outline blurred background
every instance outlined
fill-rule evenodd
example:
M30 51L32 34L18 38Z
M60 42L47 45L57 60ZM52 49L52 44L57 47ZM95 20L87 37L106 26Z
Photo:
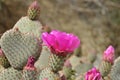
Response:
M91 53L98 53L102 54L105 49L110 45L112 45L115 47L116 51L116 55L117 57L120 53L120 0L38 0L41 8L41 13L40 18L43 23L48 25L49 26L53 29L59 29L59 30L68 32L73 33L76 35L78 35L81 41L81 47L76 51L81 53L81 55L85 55ZM26 16L28 7L31 3L34 0L0 0L0 33L1 35L7 30L13 27L16 22L23 16Z

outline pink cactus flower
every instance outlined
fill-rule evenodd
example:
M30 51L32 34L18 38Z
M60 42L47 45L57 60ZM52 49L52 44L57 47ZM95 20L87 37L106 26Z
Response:
M85 80L102 80L102 78L100 73L95 67L93 68L87 72L85 76Z
M108 61L108 62L113 63L114 62L114 58L115 54L114 55L115 51L114 48L110 45L104 52L103 56L103 60Z
M80 46L80 41L78 37L72 34L67 34L69 33L62 32L55 30L53 30L53 31L49 33L45 32L42 34L42 39L45 44L49 47L52 53L60 56L65 56L70 53L72 53L77 47L78 49L79 44Z

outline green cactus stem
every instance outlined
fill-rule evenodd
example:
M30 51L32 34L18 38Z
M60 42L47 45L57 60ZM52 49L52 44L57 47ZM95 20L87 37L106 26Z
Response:
M61 70L64 64L65 58L66 57L55 55L57 54L51 54L50 56L49 63L49 67L51 67L52 71L56 73Z
M107 76L111 70L112 64L111 63L106 61L102 61L102 62L99 69L100 69L100 72L102 76L103 77Z

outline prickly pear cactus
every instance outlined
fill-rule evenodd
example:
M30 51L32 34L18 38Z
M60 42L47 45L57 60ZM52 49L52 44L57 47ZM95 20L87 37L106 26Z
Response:
M112 67L110 74L110 76L111 80L120 80L120 57L118 57L115 61L113 66Z
M81 74L84 73L93 67L93 64L89 63L81 63L77 65L74 69L75 70L77 74Z
M29 19L34 20L38 19L39 17L40 11L40 7L37 1L34 1L29 7L27 15L28 15Z
M78 57L74 55L69 58L69 59L73 68L75 68L80 62L80 57Z
M2 37L1 38L1 47L3 51L6 56L12 67L19 69L22 69L25 65L27 62L27 60L29 56L33 56L37 59L38 58L40 54L41 48L38 42L37 37L36 39L33 35L29 34L23 34L17 29L13 29L11 30L10 30L4 33Z
M111 69L112 65L112 64L106 61L102 61L100 68L101 75L104 77L108 75Z
M9 68L4 70L0 73L0 80L21 80L22 75L22 71L19 71L13 68Z
M67 80L75 80L75 72L72 68L72 66L69 60L67 60L64 64L63 70L63 74L64 74Z
M35 58L32 56L31 55L28 59L28 61L26 65L23 70L23 75L22 79L25 80L36 80L37 77L36 76L37 72L35 66L34 68Z
M23 80L35 80L36 78L36 72L33 70L24 70L23 73Z
M38 70L42 69L47 66L48 66L49 58L50 54L50 50L45 46L43 46L42 49L41 54L38 60L36 61L35 66Z
M19 28L19 30L23 33L28 33L29 32L33 34L38 37L40 37L42 30L42 25L40 21L38 20L39 18L40 12L40 8L37 1L34 1L29 7L28 9L27 16L23 17L15 24L13 28L17 28L15 27Z
M54 54L51 54L50 56L49 63L49 67L51 67L52 71L56 73L60 70L61 70L64 64L65 58L62 56L58 56Z
M44 68L41 72L39 76L39 80L45 80L43 79L52 80L60 80L60 79L57 74L56 74L53 72L52 72L51 68L47 67L49 68Z
M27 16L25 17L23 17L15 24L13 29L17 27L22 33L28 33L29 32L34 34L35 36L40 37L42 30L41 31L42 27L42 25L38 20L32 21L34 20L30 20Z
M97 54L95 52L88 54L88 57L87 57L91 63L94 63L95 59L96 61Z

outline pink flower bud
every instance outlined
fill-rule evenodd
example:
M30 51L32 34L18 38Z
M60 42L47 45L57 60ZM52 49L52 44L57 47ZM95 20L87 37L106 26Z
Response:
M34 1L29 7L29 9L33 9L40 10L40 7L37 1Z
M42 34L42 39L45 44L49 47L52 53L60 56L67 56L65 55L72 53L77 47L78 49L79 44L80 46L80 41L78 37L72 34L67 34L69 33L62 32L55 30L54 30L48 34L49 33L45 32Z
M24 69L33 70L35 69L34 65L35 61L35 58L31 56L28 58L28 61Z
M104 52L103 56L103 60L107 61L111 63L113 63L114 59L115 54L114 56L115 51L113 47L110 45Z
M87 72L85 76L85 80L102 80L102 78L100 72L95 68L93 68Z

